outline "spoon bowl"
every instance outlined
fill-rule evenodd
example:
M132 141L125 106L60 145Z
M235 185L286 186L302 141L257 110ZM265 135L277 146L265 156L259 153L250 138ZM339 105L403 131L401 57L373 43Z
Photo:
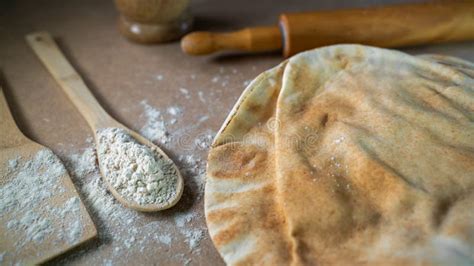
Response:
M129 208L137 210L143 212L153 212L167 209L173 206L178 202L182 195L184 187L183 179L176 164L172 163L174 169L177 176L176 192L172 198L165 202L160 204L139 204L132 201L128 200L124 197L116 190L108 179L105 174L107 172L102 167L101 160L101 156L98 152L97 155L99 162L99 169L106 185L109 190L114 197L125 206ZM152 152L157 153L161 156L164 160L172 162L172 160L156 145L136 132L117 122L118 123L112 127L119 128L124 130L138 143L148 147ZM95 131L95 137L96 145L98 148L100 144L97 135L97 131Z

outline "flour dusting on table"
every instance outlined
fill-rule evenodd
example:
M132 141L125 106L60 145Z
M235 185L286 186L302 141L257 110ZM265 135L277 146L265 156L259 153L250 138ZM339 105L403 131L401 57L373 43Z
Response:
M84 228L83 220L81 216L80 201L77 196L70 197L62 204L52 203L64 197L66 191L62 183L67 176L65 168L56 156L49 149L40 149L31 159L19 157L8 161L6 181L0 188L0 217L2 232L7 232L7 235L1 235L0 238L13 240L14 250L1 250L4 257L21 264L23 259L29 259L22 253L25 246L36 247L33 250L44 245L50 245L59 246L61 242L70 243L77 243L81 238ZM39 250L27 255L42 256Z
M146 99L140 102L144 109L144 115L146 119L146 123L140 131L143 136L152 141L156 141L162 144L166 144L170 141L169 134L166 128L165 122L163 121L163 117L161 112L147 103Z

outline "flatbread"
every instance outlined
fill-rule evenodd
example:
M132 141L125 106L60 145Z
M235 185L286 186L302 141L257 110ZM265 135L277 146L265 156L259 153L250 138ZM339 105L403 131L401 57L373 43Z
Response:
M247 87L216 137L208 158L205 211L209 234L226 263L233 265L372 265L441 264L472 265L474 259L474 65L461 59L431 55L415 57L396 51L356 45L336 45L302 53L261 74Z

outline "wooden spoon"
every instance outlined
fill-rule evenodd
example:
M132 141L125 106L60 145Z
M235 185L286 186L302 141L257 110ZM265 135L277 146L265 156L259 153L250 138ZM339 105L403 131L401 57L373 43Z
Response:
M80 76L70 64L59 49L49 33L45 32L39 32L27 35L26 40L49 71L85 119L94 132L97 148L99 145L99 140L97 135L98 129L111 128L120 128L124 130L140 143L159 153L164 159L172 162L170 158L157 146L150 141L120 123L111 117L100 105L91 93ZM183 191L183 179L178 169L173 162L173 165L177 174L177 184L175 196L166 202L159 204L150 204L142 205L126 199L115 189L107 179L105 172L100 163L99 167L106 185L115 198L125 206L143 212L152 212L166 209L175 205L179 200ZM98 153L98 161L102 159Z
M75 219L79 219L81 223L82 232L79 238L71 242L61 238L60 236L54 233L46 234L40 246L32 240L26 242L19 248L16 243L18 239L21 239L26 236L17 234L21 231L8 229L6 225L10 221L22 219L29 212L37 213L42 218L47 218L50 222L50 229L54 232L60 232L69 227L68 220L64 220L58 216L51 216L50 208L62 208L67 200L79 196L71 180L69 175L65 172L58 181L57 186L57 191L63 191L62 193L54 194L46 198L42 202L37 205L5 212L0 214L0 224L5 225L0 228L0 249L5 255L2 261L5 265L21 264L30 265L34 265L41 264L95 237L97 234L96 228L81 200L79 206L80 214L73 214ZM9 109L1 87L0 88L0 187L8 184L12 179L10 172L9 161L14 160L23 159L28 160L34 157L41 151L49 150L49 149L29 139L18 129ZM51 169L44 169L45 172Z

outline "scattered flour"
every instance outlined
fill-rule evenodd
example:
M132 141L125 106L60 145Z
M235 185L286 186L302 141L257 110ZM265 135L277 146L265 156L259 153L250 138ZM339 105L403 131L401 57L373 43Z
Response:
M188 89L184 88L179 88L179 91L183 94L186 99L190 99L191 97Z
M141 205L152 204L161 204L172 201L176 195L177 191L178 177L172 161L164 158L157 152L152 150L148 147L139 143L124 130L117 128L106 128L98 131L98 159L105 176L114 188L125 198Z
M67 238L69 242L71 242L75 239L77 239L82 233L83 228L80 222L80 221L77 220L73 222L68 229Z
M83 153L78 154L74 154L69 157L69 161L71 161L75 162L75 166L74 167L70 169L70 173L75 176L85 176L89 174L94 173L96 170L95 163L96 165L96 157L95 150L91 148L88 148L90 149L86 149ZM90 144L93 143L91 139L91 142L87 142Z
M146 100L143 100L141 103L145 110L144 115L146 118L146 123L140 131L140 134L152 141L156 142L157 141L160 143L165 144L170 141L170 137L168 133L160 111L148 104Z
M211 82L214 83L220 83L222 87L227 87L230 81L230 77L232 76L225 74L227 75L224 75L225 71L224 68L220 68L219 70L219 74L212 77Z
M33 211L28 211L18 220L10 220L7 224L7 228L11 230L21 231L25 232L24 238L21 242L17 242L19 247L23 247L24 245L33 241L39 244L43 241L45 237L53 232L51 221L49 219L41 217L40 215Z
M191 222L193 217L194 217L194 214L190 213L180 213L174 217L175 224L176 224L178 228L184 227L185 224Z
M186 239L189 244L189 247L193 250L197 247L198 247L204 236L204 230L200 229L196 229L198 230L189 231L189 233L186 233Z
M190 176L192 179L187 182L192 181L196 187L197 197L198 200L201 199L204 194L204 190L206 177L205 172L205 161L201 160L200 158L196 158L196 156L191 154L192 155L179 156L178 160L179 160L181 166L180 169L181 173L185 176Z
M86 138L85 142L88 144L93 144L94 142L94 138L91 136L90 136Z
M30 159L19 157L9 161L6 179L9 181L0 187L0 227L3 227L7 235L1 235L1 238L10 238L13 249L2 250L9 260L16 260L17 263L21 263L21 258L24 258L23 249L26 245L30 248L59 242L74 243L78 242L82 236L83 228L79 197L70 197L62 207L52 203L64 197L65 190L61 182L66 175L66 170L57 157L49 149L41 149ZM41 256L40 249L34 255Z
M9 172L12 176L12 180L0 188L0 212L3 213L14 210L27 210L35 207L37 203L52 196L55 192L59 192L60 186L58 185L60 177L66 173L62 164L52 152L44 148L38 152L32 160L26 161L20 169L17 169L19 158L9 161L9 166L14 166L13 168L9 168ZM10 163L15 160L17 163Z
M16 159L12 159L8 161L8 167L11 169L13 169L17 167L18 163L18 162L20 158L14 158Z
M194 143L197 149L202 150L208 150L212 142L214 135L214 134L209 133L198 136L195 140Z
M198 121L198 123L201 123L209 119L209 116L205 115L203 116L201 116Z
M159 235L158 238L161 243L168 245L170 245L172 241L172 238L170 234L162 234L164 235Z
M183 213L185 214L180 214L174 217L175 223L177 227L181 234L185 235L185 242L188 243L190 250L195 251L204 237L205 233L205 230L200 228L190 228L189 229L188 224L192 222L192 221L195 216L195 214L191 213Z
M177 106L170 106L172 107L168 107L167 110L168 113L173 116L181 115L183 112L181 108Z
M199 91L198 94L199 100L204 103L206 103L206 98L205 100L204 95L202 91Z

